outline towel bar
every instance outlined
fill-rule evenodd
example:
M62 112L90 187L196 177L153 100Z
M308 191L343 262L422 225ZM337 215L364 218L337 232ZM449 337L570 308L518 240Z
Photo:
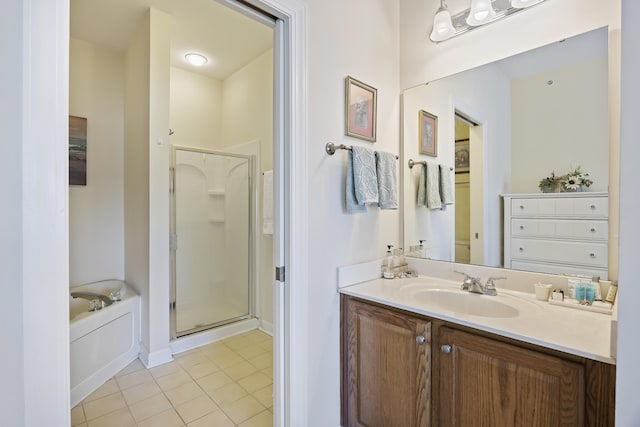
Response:
M325 150L328 155L334 155L336 151L336 150L340 149L343 150L347 150L351 151L352 147L344 144L336 145L332 142L328 142L325 147ZM395 155L396 159L399 159L398 155Z
M414 161L413 159L409 159L408 161L408 165L410 169L414 167L412 166L419 164L425 165L428 163L425 161ZM450 171L453 171L453 169L454 168L450 167Z

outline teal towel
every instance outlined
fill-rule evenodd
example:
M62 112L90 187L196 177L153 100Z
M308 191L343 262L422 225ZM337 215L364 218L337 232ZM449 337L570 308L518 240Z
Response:
M379 197L377 181L375 155L373 151L367 148L352 146L353 162L353 174L355 194L358 205L379 202Z
M398 200L396 164L397 160L395 154L384 152L376 152L376 163L377 181L379 197L379 205L381 209L398 209Z
M439 165L440 177L440 191L441 201L443 205L450 205L454 203L454 198L452 186L450 168L443 165Z
M346 204L348 213L353 213L366 212L366 206L363 204L359 204L356 198L354 182L353 163L353 159L352 152L348 151L347 175L346 180Z
M438 164L427 163L426 168L427 169L426 176L426 204L427 208L432 209L441 209L442 205L440 193L440 169Z

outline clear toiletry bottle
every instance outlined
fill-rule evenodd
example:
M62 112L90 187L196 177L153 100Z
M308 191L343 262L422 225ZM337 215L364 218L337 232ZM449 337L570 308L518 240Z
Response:
M393 269L393 262L392 249L393 245L387 245L387 250L386 257L383 261L382 266L382 274L384 278L390 279L394 278Z
M426 258L426 252L424 248L424 242L426 242L426 240L422 239L423 240L419 240L419 256L422 258Z
M618 287L618 282L616 281L612 281L606 296L605 301L611 303L612 305L615 301L617 295Z

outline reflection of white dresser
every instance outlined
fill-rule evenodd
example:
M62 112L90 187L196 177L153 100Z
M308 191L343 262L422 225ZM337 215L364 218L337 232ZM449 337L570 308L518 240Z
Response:
M599 275L603 279L607 279L608 265L608 193L548 193L546 194L513 194L503 195L504 205L504 268L559 274Z

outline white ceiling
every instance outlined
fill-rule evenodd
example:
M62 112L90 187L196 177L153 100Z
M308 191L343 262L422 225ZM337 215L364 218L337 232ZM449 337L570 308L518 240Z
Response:
M218 79L224 79L273 46L273 29L213 0L71 0L71 37L79 39L120 51L124 51L138 24L150 7L167 13L172 16L171 44L171 65L186 69ZM205 55L210 61L202 67L194 67L185 62L184 55L189 52L196 52Z

